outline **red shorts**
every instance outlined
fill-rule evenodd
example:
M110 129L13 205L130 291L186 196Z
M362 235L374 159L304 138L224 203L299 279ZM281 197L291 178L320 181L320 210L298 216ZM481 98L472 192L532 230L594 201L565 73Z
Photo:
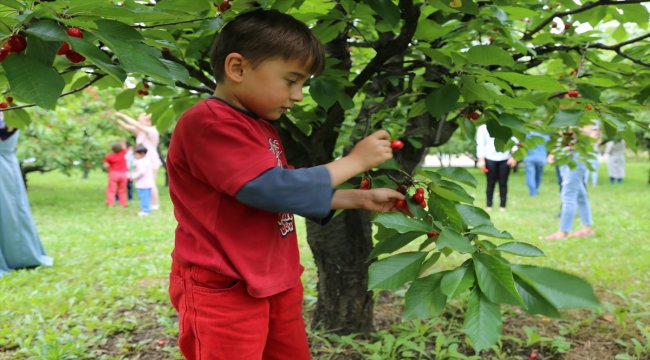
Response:
M311 358L302 313L303 288L302 284L286 291L266 298L255 298L248 295L244 282L193 266L185 267L172 263L169 292L172 303L179 315L179 347L186 359L216 360L261 359L281 359L302 360Z

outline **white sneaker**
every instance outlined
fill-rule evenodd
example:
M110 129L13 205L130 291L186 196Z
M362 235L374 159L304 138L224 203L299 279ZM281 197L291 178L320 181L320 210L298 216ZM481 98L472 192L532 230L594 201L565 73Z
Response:
M151 210L159 210L159 205L153 205L149 208L151 208Z
M141 211L136 215L141 216L148 216L151 214L149 213L148 213Z

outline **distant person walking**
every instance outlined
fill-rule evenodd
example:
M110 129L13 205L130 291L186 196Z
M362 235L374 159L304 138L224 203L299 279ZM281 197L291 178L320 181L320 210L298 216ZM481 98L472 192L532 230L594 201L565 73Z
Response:
M550 136L533 131L528 134L526 138L528 140L536 138L544 141L542 142L538 142L535 147L527 148L527 153L523 160L524 162L526 178L526 183L529 190L529 196L535 196L538 194L542 179L545 164L546 164L548 155L546 147L547 142L550 140Z
M53 266L53 259L46 254L35 226L30 207L19 164L16 155L16 150L19 134L19 130L8 128L4 123L2 114L0 111L0 277L13 269L28 268L39 266Z
M116 112L115 115L122 119L117 121L119 126L135 134L136 138L136 144L142 145L147 149L146 158L150 160L154 181L156 180L158 171L162 165L158 150L159 138L159 133L155 126L152 126L151 119L151 114L141 113L136 120L120 112ZM151 190L151 210L157 210L159 207L159 193L155 183Z
M476 137L477 148L476 152L478 160L478 166L487 170L486 174L487 180L486 194L487 210L491 210L493 205L493 197L495 185L499 183L500 207L500 211L505 211L507 200L507 185L510 169L515 166L517 162L511 155L511 151L499 152L495 150L494 139L488 132L487 126L484 124L478 127Z
M623 179L625 176L625 153L626 145L624 139L616 139L606 143L605 154L607 155L607 159L609 178L610 183L622 183Z

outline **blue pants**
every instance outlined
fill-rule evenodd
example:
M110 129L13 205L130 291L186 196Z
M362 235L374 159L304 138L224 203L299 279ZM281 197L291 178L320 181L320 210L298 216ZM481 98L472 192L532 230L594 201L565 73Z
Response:
M525 158L525 165L526 183L528 187L530 196L536 196L540 187L545 163L545 159L535 159Z
M578 163L575 169L570 169L568 165L561 166L560 170L562 178L562 188L561 197L562 201L560 230L567 232L571 231L576 212L580 215L581 221L584 226L591 226L593 222L585 181L585 174L587 170L586 164Z
M146 188L142 189L138 189L138 195L140 207L143 213L150 213L151 211L151 188Z

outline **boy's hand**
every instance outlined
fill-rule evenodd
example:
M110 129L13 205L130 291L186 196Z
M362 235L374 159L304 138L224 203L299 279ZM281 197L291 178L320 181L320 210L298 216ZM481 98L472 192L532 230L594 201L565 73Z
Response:
M393 157L393 152L390 146L390 136L388 132L384 130L380 130L359 141L354 147L348 156L351 159L358 161L364 171L371 169L379 165Z
M383 213L386 212L401 212L405 214L410 215L407 208L398 208L394 205L396 200L405 200L405 196L399 192L392 189L384 188L375 188L377 189L360 190L365 196L362 201L362 207L367 210Z

